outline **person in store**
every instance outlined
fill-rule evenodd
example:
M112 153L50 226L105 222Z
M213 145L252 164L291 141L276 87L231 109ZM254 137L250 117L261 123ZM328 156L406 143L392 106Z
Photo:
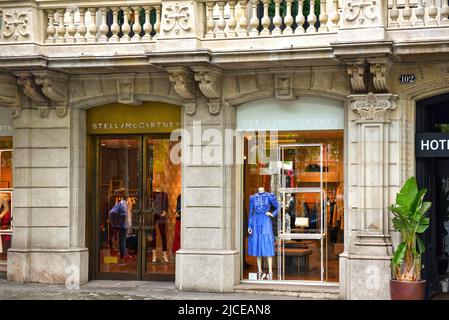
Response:
M121 260L120 264L123 264L125 256L127 256L126 241L127 236L129 227L128 220L128 203L127 205L128 196L125 197L118 201L114 207L109 211L109 219L111 222L111 228L118 229L119 241L119 255Z

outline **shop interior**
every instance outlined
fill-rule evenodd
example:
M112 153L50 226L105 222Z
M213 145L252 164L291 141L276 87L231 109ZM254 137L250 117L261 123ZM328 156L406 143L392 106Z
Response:
M181 170L180 165L173 164L169 158L170 150L174 142L165 137L131 136L123 138L100 138L99 185L99 201L100 205L99 226L99 265L100 273L126 273L136 275L143 279L149 278L156 279L160 276L162 281L168 277L174 278L175 270L175 255L180 246L180 214ZM115 215L110 211L122 200L126 205L126 220L114 219Z
M7 250L11 247L12 235L12 196L13 192L12 190L13 186L12 169L12 137L9 136L5 137L0 137L0 236L1 240L0 245L0 270L6 271Z
M258 188L263 187L265 191L275 194L278 200L277 216L271 219L274 237L273 280L293 280L339 282L339 254L343 252L344 232L344 171L343 130L338 131L280 131L274 136L266 132L244 132L244 158L243 173L244 179L243 210L244 221L243 250L243 279L256 280L257 266L257 257L248 256L248 233L247 228L250 217L249 197L258 192ZM267 270L267 259L262 258L263 270ZM263 156L254 150L263 149Z

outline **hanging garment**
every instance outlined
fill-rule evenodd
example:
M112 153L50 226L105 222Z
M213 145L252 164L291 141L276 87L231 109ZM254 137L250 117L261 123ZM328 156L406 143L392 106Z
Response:
M252 234L248 237L248 255L251 256L263 257L270 256L274 256L274 234L273 234L271 217L270 217L265 214L271 210L274 217L277 215L278 207L278 203L275 195L267 192L257 193L251 196L250 197L250 214L248 228L252 230Z
M151 198L153 206L155 223L164 222L165 224L166 218L167 217L161 215L162 211L167 213L169 204L168 201L168 197L167 193L163 192L159 192L155 191L154 193L153 191Z
M177 196L177 201L176 210L180 217L176 217L175 229L174 234L174 238L173 242L172 251L173 253L177 253L175 252L180 249L181 245L181 238L180 240L181 234L181 195Z

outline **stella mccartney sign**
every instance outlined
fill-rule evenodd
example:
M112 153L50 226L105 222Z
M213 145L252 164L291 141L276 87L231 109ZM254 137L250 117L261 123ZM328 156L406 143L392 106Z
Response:
M416 133L416 147L415 152L417 158L430 157L449 157L449 133Z
M176 129L181 128L181 111L180 107L169 104L157 102L149 102L137 106L133 105L113 104L94 108L87 111L86 120L88 134L133 134L156 133L168 133Z

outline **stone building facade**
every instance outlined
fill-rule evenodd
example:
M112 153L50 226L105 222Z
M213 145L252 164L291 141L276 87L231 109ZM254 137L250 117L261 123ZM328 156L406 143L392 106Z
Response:
M201 130L214 129L225 135L226 129L237 130L239 106L266 99L277 101L300 101L305 98L327 98L344 106L344 246L339 258L339 279L333 286L344 299L389 299L390 256L400 237L392 231L391 216L387 209L405 180L416 173L415 142L416 106L421 100L449 93L449 68L447 42L449 38L448 2L443 0L423 1L283 1L279 0L201 1L104 1L100 3L80 1L16 1L0 0L0 106L11 110L13 121L13 236L7 259L8 281L65 283L69 277L83 284L91 278L95 248L89 238L93 228L89 214L89 159L87 115L92 108L117 103L130 106L143 105L148 102L172 104L181 108L181 128L194 135L196 121L201 122ZM242 182L239 165L234 163L183 163L181 168L182 184L181 246L176 255L176 285L178 289L211 292L232 292L242 284L242 233L245 229L239 197ZM236 157L235 145L219 142L213 149L224 157ZM183 138L183 151L211 145L208 141L193 142ZM76 266L76 272L67 272L68 266Z

